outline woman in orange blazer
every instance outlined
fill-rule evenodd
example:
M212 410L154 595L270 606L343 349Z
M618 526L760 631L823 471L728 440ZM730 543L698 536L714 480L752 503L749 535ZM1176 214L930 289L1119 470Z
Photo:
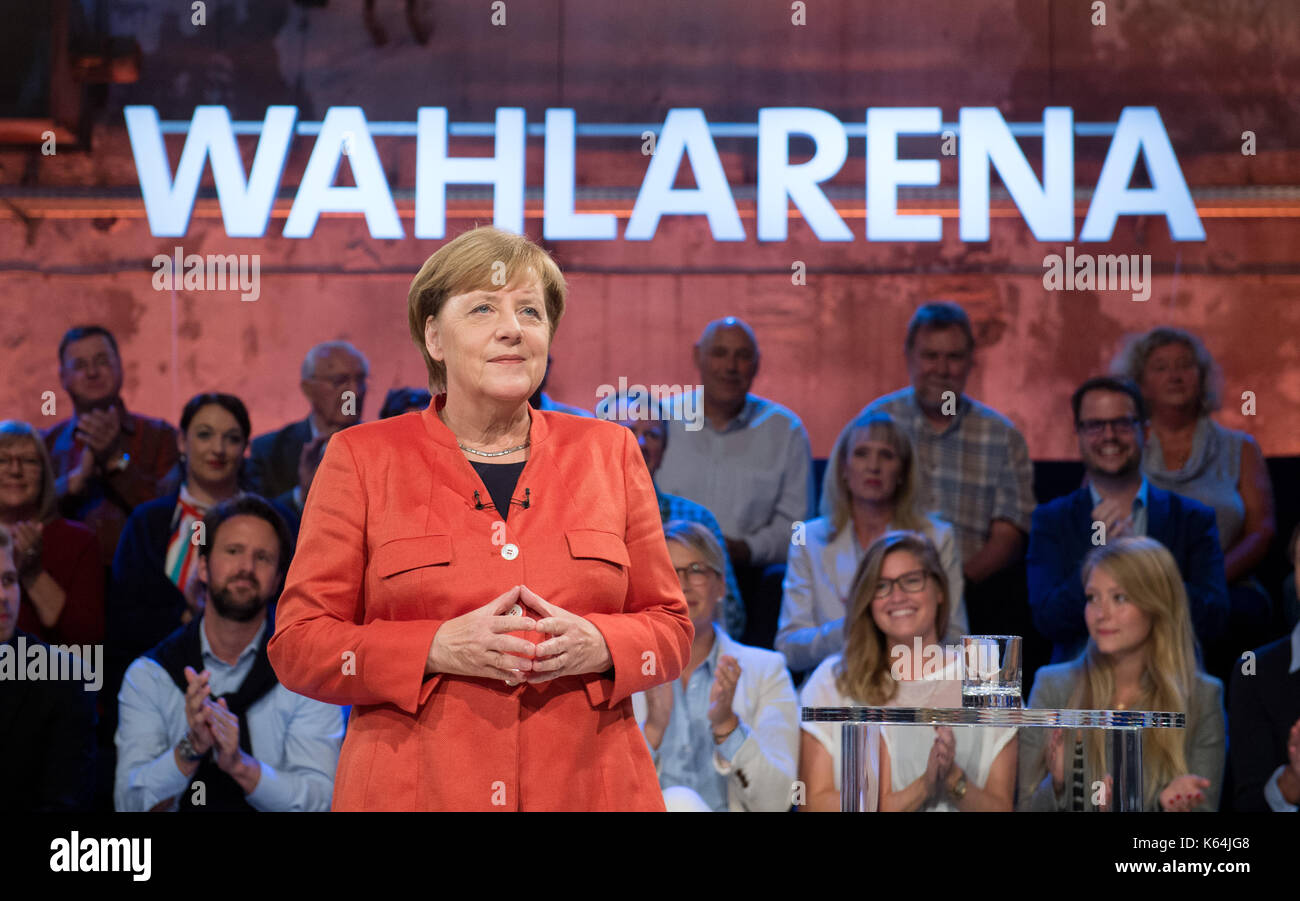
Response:
M282 685L311 698L354 707L335 775L334 810L664 810L655 769L632 712L631 695L677 678L689 654L694 631L666 547L652 483L633 433L613 423L533 410L526 403L544 376L550 341L564 308L564 279L549 255L521 236L481 227L459 236L430 257L413 281L408 297L409 326L435 386L446 386L425 411L353 427L333 435L307 498L298 546L278 607L269 656Z

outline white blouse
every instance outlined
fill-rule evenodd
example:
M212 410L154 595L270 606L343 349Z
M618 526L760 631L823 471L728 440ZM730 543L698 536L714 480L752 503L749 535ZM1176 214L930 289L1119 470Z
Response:
M924 774L936 732L933 726L877 726L868 726L868 789L866 794L868 810L877 810L879 802L879 741L883 738L891 760L891 791L900 791ZM955 743L955 761L965 773L969 783L983 788L994 760L1016 733L1015 728L975 727L952 727ZM897 694L884 707L961 707L961 682L957 670L951 666L943 672L921 680L899 681ZM842 657L835 654L823 661L803 685L800 692L800 707L831 707L868 706L841 693L836 684L835 669ZM831 757L836 788L841 789L842 723L802 722L801 727L825 747ZM950 799L945 797L922 808L926 811L958 811Z

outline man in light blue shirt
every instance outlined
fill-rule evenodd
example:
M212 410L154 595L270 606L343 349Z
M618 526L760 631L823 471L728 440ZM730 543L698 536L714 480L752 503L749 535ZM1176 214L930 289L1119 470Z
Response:
M760 364L758 346L751 327L733 316L709 323L696 344L694 354L701 380L693 409L704 409L704 427L692 431L683 419L669 419L669 439L656 481L663 491L683 496L708 508L716 517L725 535L727 553L738 568L785 562L794 522L811 518L812 479L810 439L798 416L779 404L749 393Z
M267 606L280 589L292 547L283 519L260 496L246 495L217 505L206 515L199 534L199 577L208 591L205 611L129 666L119 696L115 806L118 810L290 811L328 810L343 732L342 709L294 694L279 684L266 656L266 644L274 628Z

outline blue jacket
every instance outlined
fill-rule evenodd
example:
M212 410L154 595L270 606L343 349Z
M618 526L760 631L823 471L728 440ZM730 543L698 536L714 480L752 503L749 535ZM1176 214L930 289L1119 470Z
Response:
M1054 643L1052 663L1076 658L1089 639L1084 617L1085 597L1080 565L1093 546L1092 510L1094 505L1087 486L1038 507L1033 514L1027 562L1030 607L1037 630ZM1161 489L1148 482L1147 535L1163 544L1172 554L1182 574L1187 592L1194 631L1201 646L1219 637L1226 626L1229 608L1223 558L1213 509L1199 502Z

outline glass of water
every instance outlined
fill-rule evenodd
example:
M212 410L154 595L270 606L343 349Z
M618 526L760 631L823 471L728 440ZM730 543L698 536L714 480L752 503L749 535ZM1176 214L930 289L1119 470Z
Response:
M984 708L1007 707L1017 708L1022 706L1021 691L1021 637L1006 635L967 635L962 637L962 698L964 707Z

